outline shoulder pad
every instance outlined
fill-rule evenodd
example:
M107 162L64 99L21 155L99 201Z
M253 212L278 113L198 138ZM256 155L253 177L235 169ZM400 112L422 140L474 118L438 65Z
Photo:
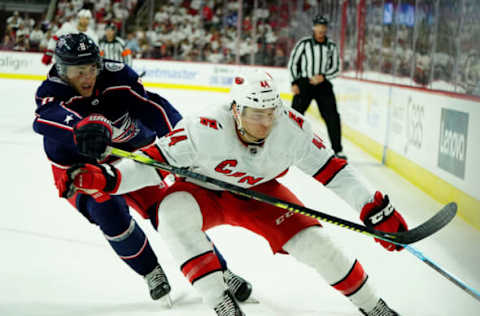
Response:
M110 62L106 62L104 66L105 66L105 69L111 72L117 72L123 69L126 66L122 63Z

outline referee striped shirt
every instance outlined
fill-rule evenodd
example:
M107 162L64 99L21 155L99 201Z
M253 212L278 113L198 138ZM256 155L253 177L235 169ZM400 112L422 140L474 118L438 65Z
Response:
M288 64L289 75L291 83L301 78L310 78L315 75L322 74L329 80L334 78L338 75L340 68L338 50L336 44L327 37L323 43L317 42L312 36L303 38L297 43L292 51Z
M132 55L130 49L126 48L124 40L116 36L110 43L104 36L99 42L100 51L100 55L105 58L125 63L129 66L132 66Z

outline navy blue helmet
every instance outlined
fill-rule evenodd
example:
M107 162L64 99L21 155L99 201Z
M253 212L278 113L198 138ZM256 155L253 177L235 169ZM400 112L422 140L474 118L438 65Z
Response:
M66 73L66 67L73 65L82 65L96 63L99 70L102 70L103 64L99 49L93 40L83 33L72 33L70 34L62 35L57 42L55 50L55 59L57 71L60 77L64 77Z

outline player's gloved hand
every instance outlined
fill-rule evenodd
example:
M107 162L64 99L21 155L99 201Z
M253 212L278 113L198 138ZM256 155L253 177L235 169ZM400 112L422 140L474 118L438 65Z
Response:
M52 62L53 52L52 50L47 50L44 54L41 61L42 61L43 64L48 65Z
M87 194L92 195L96 201L101 202L110 199L109 194L117 192L121 179L121 174L116 168L109 164L102 164L96 165L86 163L88 164L77 164L69 168L66 173L68 178L65 182L65 188L64 192L67 194L76 191Z
M377 191L374 195L374 199L363 207L359 218L364 222L366 226L371 227L377 230L387 232L399 232L408 230L407 224L403 217L396 211L389 201L388 195L383 196L381 192ZM389 251L393 251L395 250L399 251L404 248L386 241L375 238L375 241L380 243L383 247Z
M74 188L72 180L69 175L67 170L63 169L62 170L57 172L57 176L55 178L55 185L57 188L60 197L68 198L72 197L75 193L75 188Z
M113 130L111 122L101 114L91 114L80 121L73 127L74 141L77 146L79 152L83 155L100 160L106 157L107 146L111 144L111 139L113 132Z

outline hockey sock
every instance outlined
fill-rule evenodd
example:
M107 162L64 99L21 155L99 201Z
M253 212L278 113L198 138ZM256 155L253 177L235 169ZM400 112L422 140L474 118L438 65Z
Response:
M224 284L223 274L221 266L216 254L212 251L208 251L186 261L185 263L181 265L181 269L185 276L203 297L206 303L213 308L222 300L223 294L226 288Z
M109 236L105 234L106 238L119 257L135 271L144 276L152 271L159 264L155 254L152 249L146 236L132 217L129 227L125 231L118 235L114 236Z
M204 299L207 304L213 308L221 301L226 287L223 277L222 266L218 258L213 249L212 245L202 230L203 220L202 213L198 204L194 197L189 192L179 191L168 195L161 203L158 212L158 231L162 236L169 248L172 254L179 264L183 273Z
M142 230L128 212L128 207L124 199L118 196L112 196L111 199L103 203L96 202L93 198L89 198L86 203L86 207L91 218L100 228L111 246L120 258L139 274L144 276L152 271L158 264L157 258L150 246L147 238Z
M322 227L314 226L305 229L298 233L287 242L283 248L299 261L313 268L334 288L346 296L358 307L368 311L374 307L379 298L374 291L363 268L358 261L352 259L345 254L340 247L334 244Z
M365 272L361 264L356 259L351 268L341 280L330 285L351 300L354 305L364 310L369 311L374 308L379 298L375 293L371 285L371 282L368 281L368 276Z

